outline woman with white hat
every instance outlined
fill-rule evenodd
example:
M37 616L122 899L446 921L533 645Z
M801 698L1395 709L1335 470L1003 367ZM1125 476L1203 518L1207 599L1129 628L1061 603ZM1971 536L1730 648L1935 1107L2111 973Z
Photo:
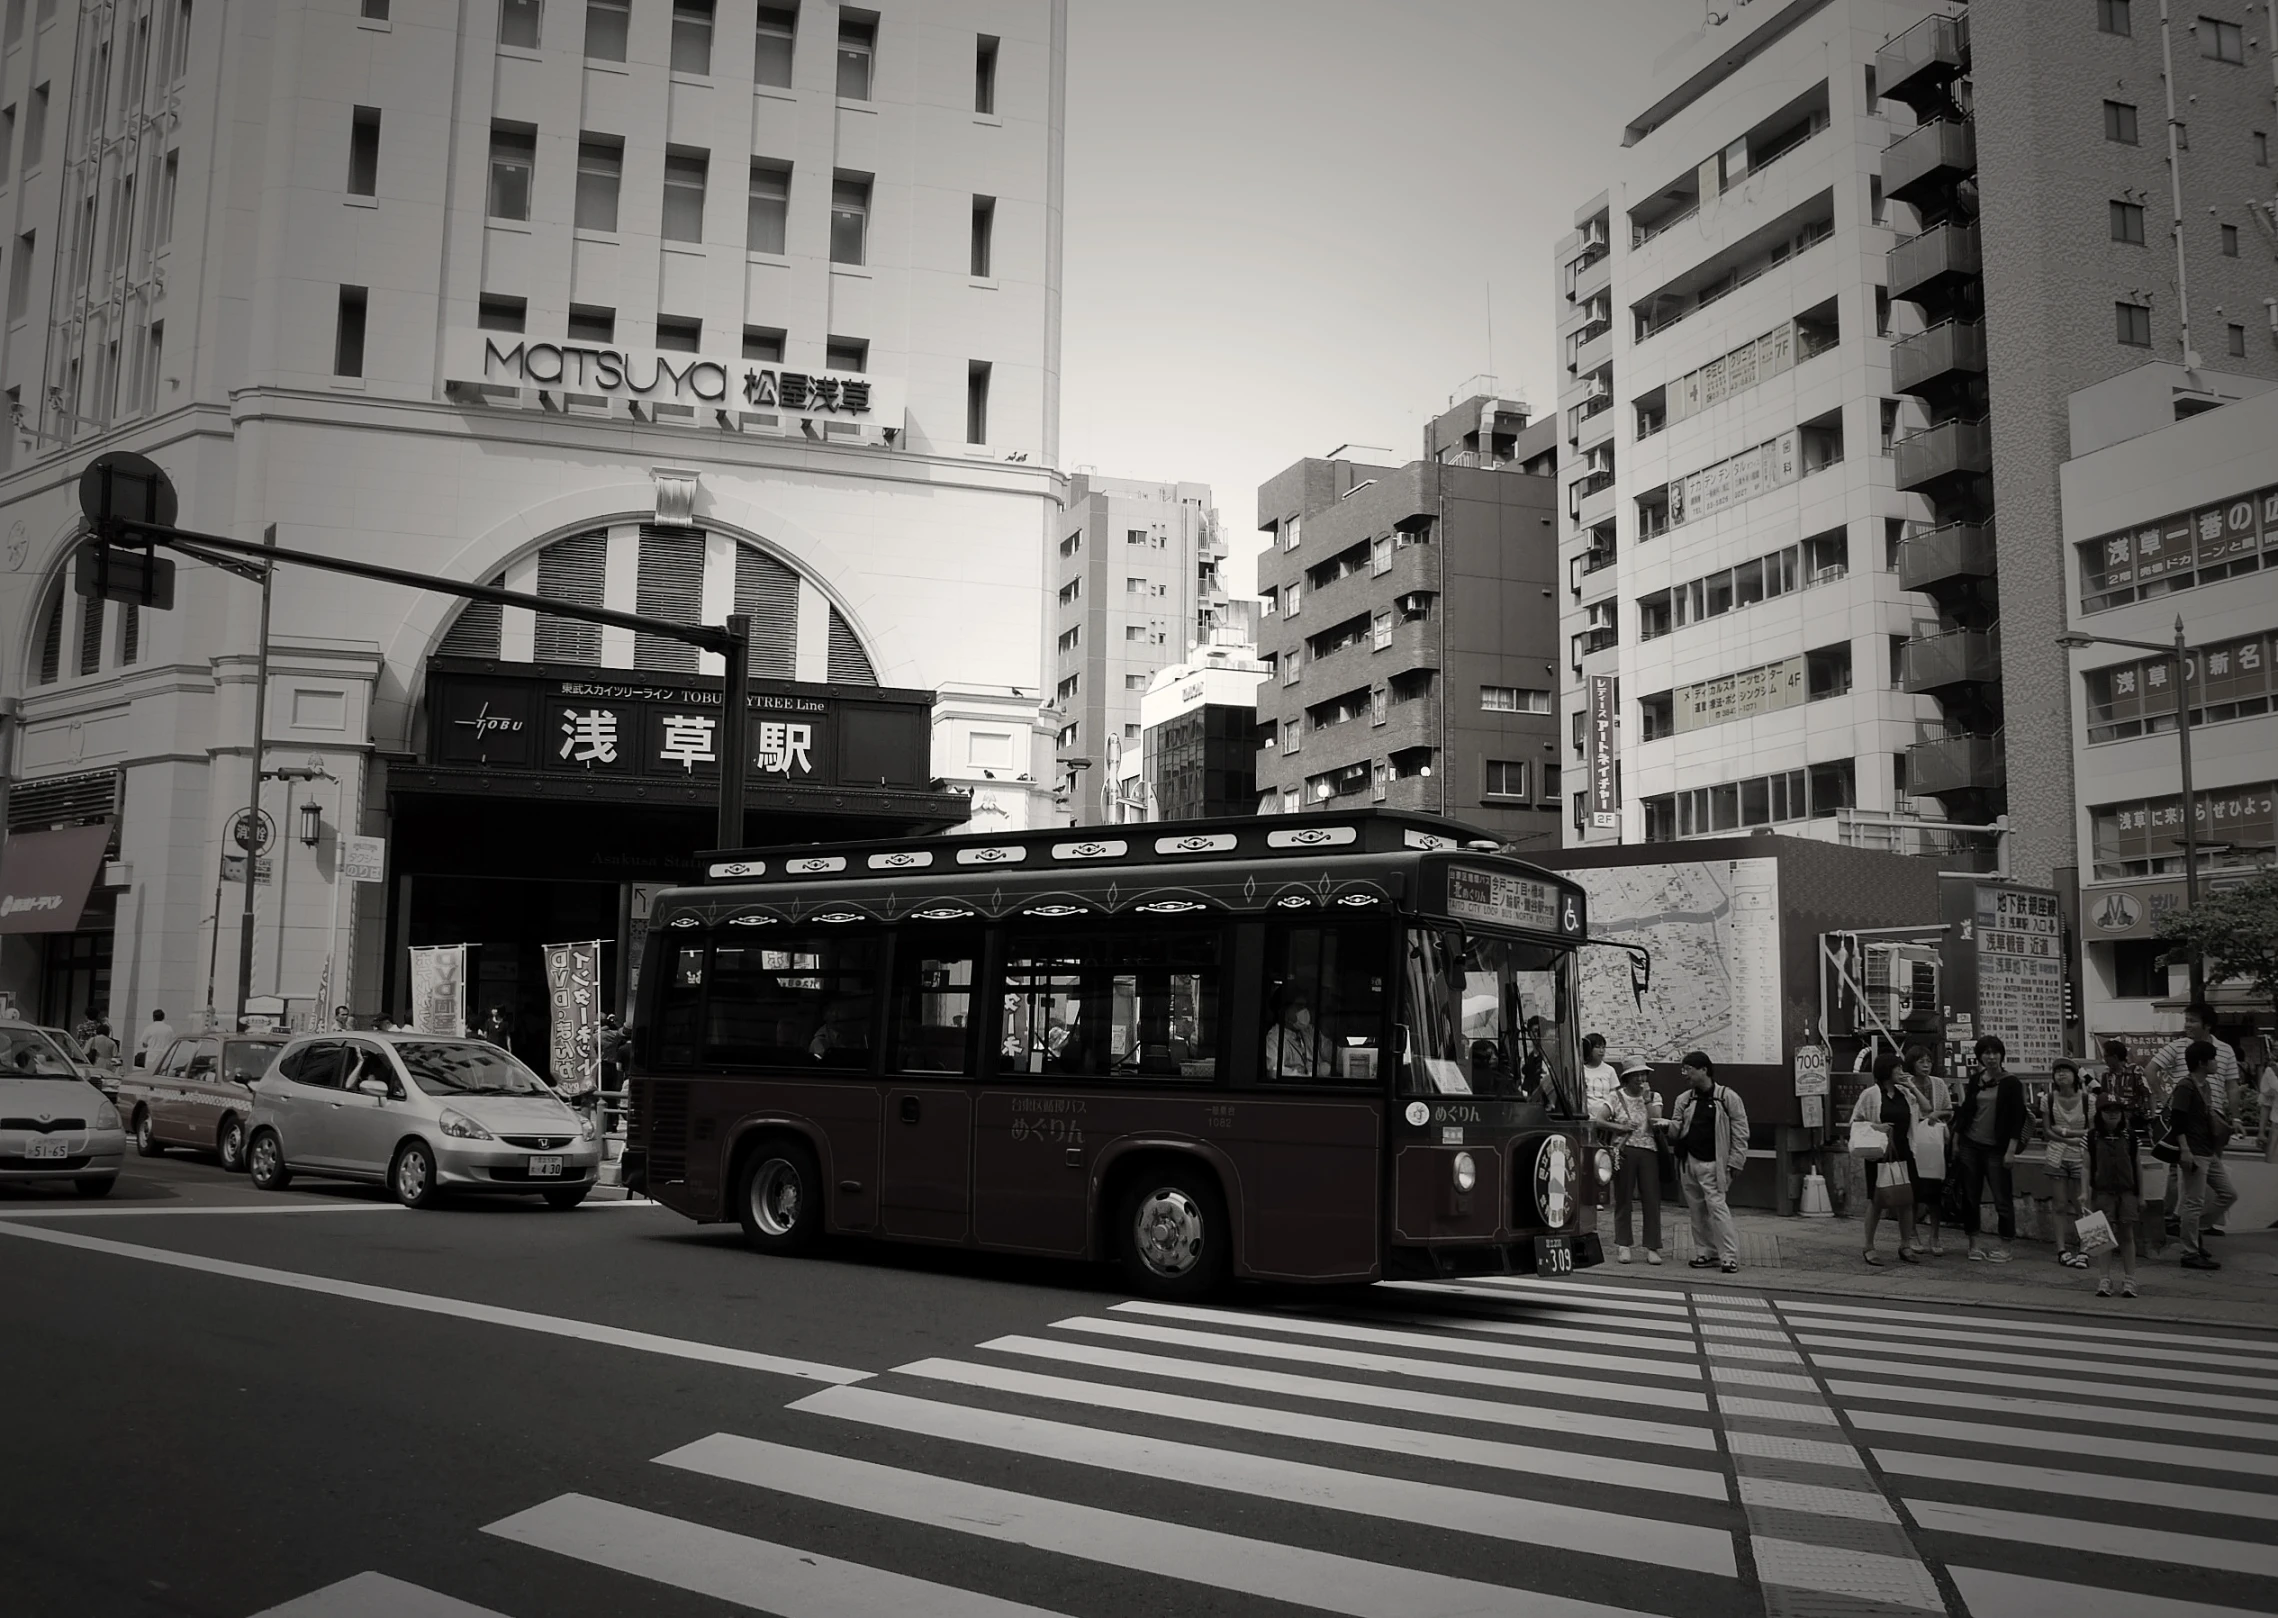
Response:
M1590 1110L1616 1154L1615 1178L1617 1263L1632 1261L1633 1208L1642 1207L1644 1259L1649 1265L1661 1265L1661 1213L1658 1135L1664 1124L1662 1100L1650 1085L1651 1067L1633 1057L1620 1065L1618 1085L1602 1099L1592 1102Z

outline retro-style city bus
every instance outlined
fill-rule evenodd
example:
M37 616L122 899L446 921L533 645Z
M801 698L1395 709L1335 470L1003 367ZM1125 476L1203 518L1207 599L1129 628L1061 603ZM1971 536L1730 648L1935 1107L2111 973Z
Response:
M1132 1286L1153 1296L1198 1296L1230 1277L1332 1283L1492 1273L1558 1275L1602 1261L1596 1211L1608 1198L1612 1164L1583 1119L1575 955L1587 936L1585 897L1578 885L1500 854L1475 830L1435 817L1365 810L732 851L705 855L706 882L656 896L636 1015L627 1181L696 1221L739 1220L752 1246L777 1253L805 1250L827 1232L1121 1263Z

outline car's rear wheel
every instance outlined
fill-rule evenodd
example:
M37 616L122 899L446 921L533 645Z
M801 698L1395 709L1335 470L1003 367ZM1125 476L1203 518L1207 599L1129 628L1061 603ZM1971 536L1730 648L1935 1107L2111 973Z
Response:
M408 1141L399 1149L390 1168L389 1183L396 1200L407 1208L425 1208L433 1205L438 1194L436 1165L431 1151L423 1142Z
M780 1137L761 1142L746 1155L738 1181L737 1212L748 1243L760 1252L784 1255L809 1251L820 1238L824 1211L820 1170L812 1151L801 1141Z
M578 1208L587 1197L590 1187L586 1186L551 1189L542 1193L545 1202L550 1209L566 1211Z
M225 1117L217 1131L216 1150L220 1164L227 1172L240 1173L246 1170L246 1136L243 1122L235 1113Z
M139 1107L134 1114L132 1128L138 1153L145 1157L157 1157L163 1155L165 1148L157 1139L152 1115L147 1107Z
M253 1134L247 1148L248 1173L254 1187L263 1191L282 1191L290 1185L293 1176L286 1163L279 1138L272 1129L260 1129Z
M80 1177L74 1181L74 1188L79 1197L92 1199L108 1196L115 1186L116 1175Z
M1116 1225L1118 1256L1131 1287L1148 1296L1172 1300L1205 1297L1222 1284L1229 1266L1230 1230L1223 1197L1209 1173L1181 1163L1146 1167L1129 1180L1120 1199Z

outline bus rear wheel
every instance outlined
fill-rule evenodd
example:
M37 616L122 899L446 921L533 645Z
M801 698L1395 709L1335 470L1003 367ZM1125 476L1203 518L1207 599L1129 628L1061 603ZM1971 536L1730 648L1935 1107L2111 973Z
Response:
M737 1183L737 1213L748 1244L760 1252L785 1256L811 1250L821 1235L823 1204L820 1168L811 1150L796 1139L777 1137L760 1142L745 1155Z
M1209 1295L1223 1283L1229 1269L1230 1227L1222 1195L1210 1174L1188 1165L1168 1163L1144 1168L1126 1183L1119 1205L1116 1223L1118 1256L1130 1286L1145 1296L1166 1299L1193 1299Z

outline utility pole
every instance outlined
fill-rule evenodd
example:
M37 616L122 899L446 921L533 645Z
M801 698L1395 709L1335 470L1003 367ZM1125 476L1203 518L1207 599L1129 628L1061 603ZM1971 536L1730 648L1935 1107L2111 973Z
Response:
M2195 916L2199 907L2198 842L2191 751L2191 664L2183 617L2179 612L2175 622L2174 649L2177 689L2181 808L2184 832L2186 909ZM2205 994L2204 959L2195 948L2188 959L2189 993L2191 1002L2203 1001Z
M744 843L745 808L749 768L751 723L749 711L749 648L752 620L750 614L732 613L725 620L727 644L723 652L725 671L721 736L718 750L721 770L716 838L721 849L740 848Z
M260 807L274 563L263 562L260 575L261 590L251 742L244 875L234 1027L242 1024L246 1016L253 968L258 861L260 854ZM273 523L264 530L263 546L274 550L277 530Z

